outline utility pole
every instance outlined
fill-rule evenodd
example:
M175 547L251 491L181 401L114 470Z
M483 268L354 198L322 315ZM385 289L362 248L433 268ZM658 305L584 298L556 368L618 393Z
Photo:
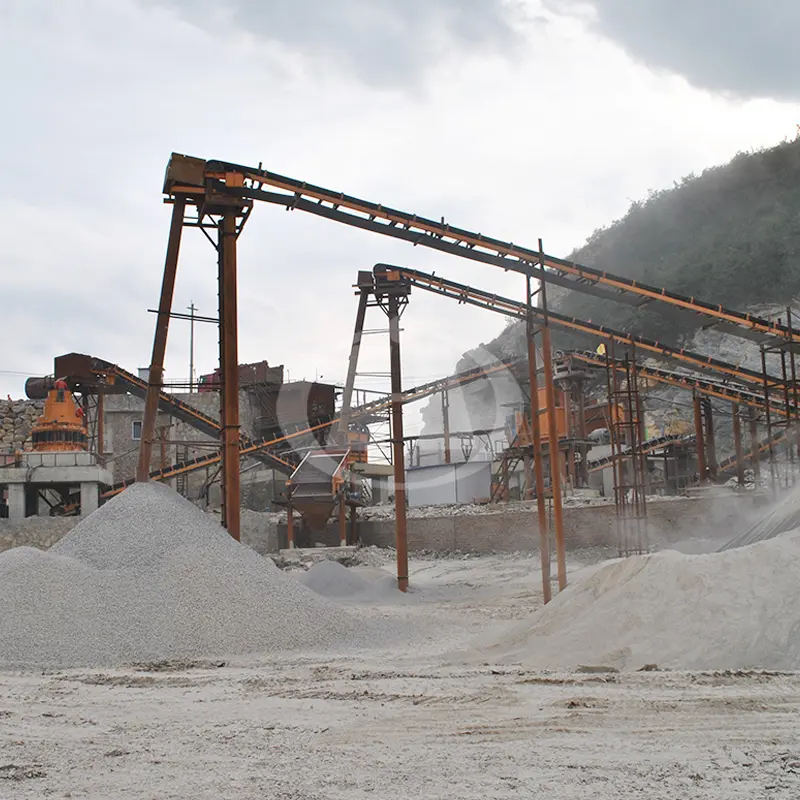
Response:
M195 321L195 311L200 310L196 307L195 307L192 301L189 307L186 308L190 311L190 343L189 347L190 351L189 358L189 392L194 393L194 329Z

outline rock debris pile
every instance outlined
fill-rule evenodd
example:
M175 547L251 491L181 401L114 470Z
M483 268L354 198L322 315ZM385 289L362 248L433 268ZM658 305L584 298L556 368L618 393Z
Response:
M481 643L477 655L481 660L494 659L501 663L521 663L533 669L573 669L582 665L605 665L624 670L639 669L651 663L667 669L733 669L760 668L784 670L800 670L800 530L737 550L703 555L684 555L671 551L610 562L596 569L528 619Z
M0 553L0 666L39 667L107 666L163 660L307 649L315 652L378 644L379 632L342 608L333 606L245 546L234 541L214 520L166 486L153 483L135 485L88 517L48 552L22 547Z

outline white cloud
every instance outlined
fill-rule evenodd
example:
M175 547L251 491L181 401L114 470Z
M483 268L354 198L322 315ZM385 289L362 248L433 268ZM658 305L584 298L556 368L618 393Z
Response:
M0 11L0 72L10 113L1 158L0 212L5 243L2 265L5 329L26 333L5 338L0 370L40 372L65 349L89 352L134 368L148 363L154 318L144 310L157 304L169 216L161 201L161 180L171 150L252 164L427 216L532 246L541 235L549 252L565 254L597 227L622 214L631 199L750 147L773 143L793 131L797 108L768 101L738 103L690 88L682 79L652 74L576 20L544 15L535 3L513 24L524 45L508 59L496 49L452 42L414 76L414 84L365 82L332 50L327 64L291 39L276 41L195 26L174 11L124 0L34 0ZM520 277L271 206L257 207L240 241L240 359L285 363L294 377L344 378L355 307L351 286L357 273L378 261L408 264L498 292L522 294ZM415 294L404 320L404 367L410 384L450 372L462 353L502 331L505 319ZM175 306L196 302L203 314L215 315L214 251L196 230L185 231ZM168 354L168 378L179 381L187 375L187 328L174 321ZM216 332L208 325L198 332L198 368L210 372L216 360ZM386 340L371 336L365 350L364 371L386 371ZM22 394L22 379L0 373L0 396Z

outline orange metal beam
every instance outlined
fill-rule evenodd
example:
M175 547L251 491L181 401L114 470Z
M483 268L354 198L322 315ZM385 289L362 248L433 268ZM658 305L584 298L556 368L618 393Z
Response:
M644 302L657 301L728 323L743 330L800 342L800 332L779 323L655 286L545 254L540 250L535 250L450 225L442 219L438 221L388 207L261 169L219 161L207 161L173 153L168 167L164 190L168 195L199 194L209 187L216 191L285 205L288 210L297 209L457 255L529 274L539 261L552 270L544 279L562 285L571 284L575 290L593 292L598 287L604 288L603 297L622 300L622 295L630 295ZM263 190L264 185L286 193L277 194Z

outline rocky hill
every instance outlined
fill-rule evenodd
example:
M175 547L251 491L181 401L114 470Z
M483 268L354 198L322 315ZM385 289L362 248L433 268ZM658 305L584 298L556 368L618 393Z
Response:
M651 192L646 199L633 203L625 216L591 235L586 243L568 256L577 262L734 308L778 316L800 293L800 138L769 149L739 154L730 162L678 180L671 188ZM758 367L758 349L741 340L701 329L702 317L652 304L644 310L574 292L550 290L551 306L562 312L710 354ZM512 324L496 339L464 354L456 369L465 369L476 362L524 354L524 331L520 324ZM469 420L493 416L486 406L487 387L468 389L462 403L466 417L458 421L462 427L480 427ZM593 343L582 337L554 331L554 345L560 348L585 347ZM680 413L680 402L670 403L675 393L656 394L651 408L655 418L660 418L659 407L674 406L670 413ZM431 403L423 414L428 432L441 430L439 403Z

